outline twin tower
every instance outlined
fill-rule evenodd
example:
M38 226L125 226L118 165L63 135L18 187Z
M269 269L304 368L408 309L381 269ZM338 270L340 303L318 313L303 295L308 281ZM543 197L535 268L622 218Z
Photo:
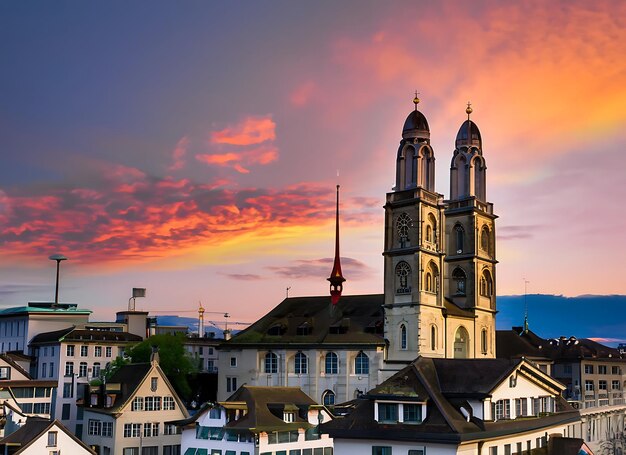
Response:
M413 361L417 355L445 358L495 358L495 320L496 306L495 285L496 247L494 206L486 201L486 165L483 155L480 131L470 117L472 110L468 102L467 115L457 134L450 170L450 198L446 200L435 191L435 155L430 143L430 131L426 118L417 108L419 100L414 98L415 108L405 120L397 156L395 188L386 196L384 261L385 265L385 337L388 341L387 363Z

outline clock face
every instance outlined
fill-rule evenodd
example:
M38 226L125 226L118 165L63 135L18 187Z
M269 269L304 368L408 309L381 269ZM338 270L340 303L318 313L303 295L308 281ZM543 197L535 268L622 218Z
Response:
M408 239L409 227L411 226L412 222L411 218L405 213L402 213L399 217L396 223L397 230L398 234L401 239Z

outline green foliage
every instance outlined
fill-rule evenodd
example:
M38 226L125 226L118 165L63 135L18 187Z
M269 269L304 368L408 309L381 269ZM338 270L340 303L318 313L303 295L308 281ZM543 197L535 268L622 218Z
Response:
M184 347L185 336L181 334L174 335L166 334L163 335L155 335L134 346L126 351L127 355L131 358L133 363L149 362L151 357L153 345L158 347L159 359L159 365L178 393L183 399L187 399L192 392L187 379L187 375L198 372L197 362L192 358L188 354Z
M116 357L112 362L110 362L107 366L104 371L103 375L107 382L110 378L121 366L129 364L131 360L120 357Z

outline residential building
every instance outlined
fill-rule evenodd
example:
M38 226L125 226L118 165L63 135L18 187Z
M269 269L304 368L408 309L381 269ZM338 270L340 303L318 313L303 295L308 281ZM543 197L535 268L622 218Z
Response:
M51 406L53 401L53 397L56 393L57 385L57 381L44 379L38 380L33 380L29 373L15 361L12 355L4 354L0 354L0 405L6 403L19 410L27 416L38 416L46 418L50 418L51 414ZM3 411L0 415L5 415Z
M184 341L184 345L186 350L192 358L196 360L200 372L213 373L217 373L218 369L218 346L223 340L212 337L207 337L187 336Z
M100 379L108 365L116 358L123 355L124 350L127 346L141 342L142 338L127 332L87 329L82 326L71 326L56 331L40 333L30 341L30 349L36 359L35 364L36 377L50 381L54 381L56 389L54 416L79 437L83 437L84 431L81 413L83 409L76 406L76 402L83 399L81 385L86 384L95 379Z
M320 423L329 421L332 417L325 407L318 405L297 387L255 387L244 385L237 390L227 401L213 404L207 404L191 417L174 423L183 428L182 437L182 454L187 455L215 454L226 455L262 455L275 454L306 455L333 455L333 441L329 437L318 432Z
M11 351L22 351L27 352L27 345L32 338L40 333L57 330L87 322L91 311L78 308L77 304L38 302L29 302L27 306L6 308L0 311L0 353Z
M93 455L96 453L88 447L82 442L57 420L53 420L31 417L18 429L11 433L0 439L0 453L7 455L59 455L63 454L80 455Z
M580 414L561 397L563 386L526 360L480 359L446 359L420 357L375 388L355 400L352 410L347 416L322 424L321 431L330 435L334 441L335 452L343 455L358 454L388 455L407 454L411 455L478 454L514 454L528 453L534 449L548 446L548 440L554 437L581 437L575 431L579 429ZM583 445L579 440L578 450Z
M165 422L184 419L189 416L183 404L165 375L158 365L158 353L153 355L150 363L132 364L120 367L106 383L95 386L88 386L83 405L85 429L82 439L100 455L180 455L181 434L177 426Z

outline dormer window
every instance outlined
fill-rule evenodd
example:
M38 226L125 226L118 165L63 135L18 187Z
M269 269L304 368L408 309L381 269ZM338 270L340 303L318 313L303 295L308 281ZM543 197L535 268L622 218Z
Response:
M378 403L378 422L385 423L394 423L398 422L398 403Z
M406 423L422 423L422 408L420 404L411 404L403 403L403 421Z
M423 403L412 403L390 402L376 402L376 413L375 418L380 423L394 423L421 424L424 418L423 413L424 412Z
M289 411L288 412L284 412L283 416L283 420L288 423L295 422L295 416L296 418L295 412Z

